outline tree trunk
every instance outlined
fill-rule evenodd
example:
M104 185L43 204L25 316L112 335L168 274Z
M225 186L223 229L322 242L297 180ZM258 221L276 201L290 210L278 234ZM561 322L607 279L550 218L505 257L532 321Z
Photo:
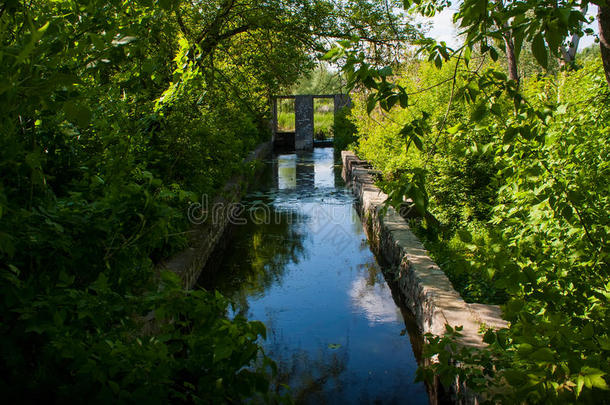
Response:
M598 16L599 32L601 55L606 78L608 86L610 87L610 6L598 6L599 8Z
M560 59L560 65L562 66L573 67L575 60L579 43L581 37L578 33L574 33L571 38L568 50L562 45L560 49L562 56ZM588 10L588 4L586 4L581 7L580 12L585 16ZM579 30L582 29L583 22L581 20L579 23Z
M507 58L509 79L514 80L518 86L520 81L518 72L516 56L514 50L514 45L511 33L510 31L506 31L503 35L504 40L505 44L505 51Z
M509 79L515 81L518 87L520 81L518 72L517 59L514 48L514 43L511 28L507 20L503 22L498 18L494 18L494 21L498 28L503 28L502 36L505 44L505 52L507 59ZM496 0L496 9L501 12L504 11L504 5L503 0Z

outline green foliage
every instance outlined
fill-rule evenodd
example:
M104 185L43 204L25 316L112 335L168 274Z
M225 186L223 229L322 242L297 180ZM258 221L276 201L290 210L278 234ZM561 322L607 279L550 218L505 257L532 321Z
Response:
M259 142L268 139L268 96L294 84L312 65L313 54L322 50L322 39L327 28L330 35L344 36L360 18L336 17L330 2L214 0L205 2L153 0L123 1L116 0L0 1L0 326L1 390L9 402L74 402L76 398L88 398L95 402L238 402L267 397L267 379L273 367L256 345L266 331L260 323L227 317L227 300L204 291L184 292L175 278L154 271L159 262L188 244L189 224L186 217L188 204L206 193L211 199L232 176L252 170L242 160Z
M561 74L561 81L553 77L525 77L520 91L491 65L481 65L476 75L462 74L451 60L438 71L432 62L408 67L406 72L399 72L395 85L408 91L412 108L368 108L365 94L357 100L353 115L360 134L357 151L385 174L383 184L390 196L390 204L401 204L405 195L437 216L442 227L427 222L414 224L434 256L467 300L503 303L503 314L511 328L485 334L490 347L485 350L466 349L459 345L459 337L451 332L445 337L430 337L429 356L438 355L439 361L429 369L448 382L457 376L469 386L494 402L512 403L525 401L535 403L594 402L606 397L608 373L608 301L609 251L608 240L610 201L609 145L610 99L600 59L589 59L582 70ZM411 136L404 137L404 127L421 139L421 147L410 148ZM418 83L442 83L430 90L415 94ZM418 190L426 190L418 203ZM421 379L430 371L421 370ZM458 72L454 83L452 73Z
M483 223L489 219L490 209L494 205L496 186L493 178L496 171L492 150L485 146L492 138L492 133L481 126L474 131L461 132L462 128L472 114L480 114L480 107L467 108L455 103L449 112L446 106L451 99L452 76L455 70L455 63L446 64L440 71L431 63L419 62L397 71L397 84L410 94L411 105L408 109L393 108L389 111L376 110L367 115L364 98L356 98L352 118L361 134L356 151L384 173L383 188L391 195L393 205L401 205L404 195L409 196L422 213L428 210L443 226L439 229L431 223L414 223L414 228L457 289L467 301L498 303L505 299L502 290L495 288L487 270L474 267L473 261L485 261L486 253L481 250L474 252L465 245L457 235L457 230L468 229L484 241L490 237ZM463 98L475 93L476 88L463 78L459 78L457 84L465 87ZM421 83L442 83L427 91L416 92ZM415 134L416 144L411 135Z
M429 377L432 370L448 384L457 377L492 402L512 403L525 401L529 403L599 402L605 397L610 370L607 363L609 249L608 242L609 200L608 151L609 93L600 59L583 60L584 68L576 72L524 78L521 89L494 65L499 58L496 50L508 30L514 35L517 55L525 44L538 64L548 68L550 55L556 56L567 32L577 32L582 15L566 2L545 9L543 2L478 3L463 2L458 18L467 35L466 45L454 52L443 43L424 41L421 49L428 53L428 64L417 61L404 68L371 66L353 43L346 43L326 57L342 61L349 83L363 86L352 116L359 132L357 152L383 173L382 187L389 193L388 203L398 207L408 198L426 219L415 226L456 287L467 299L500 303L510 328L486 333L487 349L478 350L461 347L457 331L449 328L446 337L429 337L428 357L437 356L439 362L421 371L421 378ZM436 13L436 2L418 2L417 9L427 16ZM441 226L429 220L428 210L437 217Z
M348 118L351 109L349 107L345 107L335 113L332 128L334 139L334 145L335 153L347 149L351 149L353 144L356 140L356 134L357 130L353 123Z
M209 71L188 60L189 46L165 7L147 2L92 1L86 2L58 1L2 4L0 14L0 108L3 112L0 122L0 227L1 355L2 391L10 402L52 401L73 402L75 398L88 398L94 402L238 401L267 390L268 362L261 354L256 340L266 332L263 325L240 318L228 319L226 299L204 291L184 292L177 280L165 274L160 281L154 271L155 263L186 245L186 206L201 193L215 194L230 176L246 168L240 164L246 153L265 137L263 101L249 100L253 108L244 112L243 102L230 96L231 86L207 81ZM249 84L263 86L261 71L253 69ZM227 75L235 67L224 59L216 72Z
M558 56L570 33L582 35L583 13L574 7L585 6L590 2L482 2L475 0L461 2L456 18L466 43L456 51L432 39L421 40L419 53L428 55L429 66L417 61L404 71L371 65L356 42L343 42L325 57L342 62L349 85L363 87L354 113L359 132L358 152L382 171L389 204L399 207L408 198L426 219L419 231L456 286L470 299L504 302L502 309L510 328L485 332L486 349L468 349L459 344L459 329L448 326L446 337L430 337L426 356L440 360L420 370L420 378L430 378L435 372L448 385L458 379L493 403L529 403L602 402L607 395L609 374L608 331L609 222L609 103L607 62L594 57L582 61L584 68L572 73L562 72L554 76L527 77L528 72L541 72L528 61L520 62L526 76L520 91L518 78L512 70L513 81L485 58L499 62L499 48L507 52L509 42L517 61L524 47L539 66L548 71L550 59ZM429 17L448 6L448 1L405 1L403 6ZM439 217L441 227L429 220L428 209ZM433 64L437 70L433 76L426 74Z
M124 295L113 291L111 282L102 274L86 289L79 289L67 275L50 291L34 298L14 296L13 312L9 314L2 326L3 367L10 371L2 382L2 390L8 401L43 400L74 402L75 396L99 403L114 401L133 403L145 401L225 402L249 397L258 392L266 392L268 383L262 369L242 369L244 365L253 364L260 350L256 342L259 335L265 336L265 327L257 322L248 322L240 316L230 320L225 317L227 301L220 296L203 291L184 292L176 275L164 273L160 291L137 297ZM17 330L8 328L18 320L20 326ZM2 271L3 278L17 275Z
M333 94L340 94L345 92L345 85L340 72L330 70L328 64L324 63L319 63L315 69L300 79L298 83L290 90L290 94L316 95Z
M295 114L294 110L292 111L282 111L278 112L278 130L281 132L293 132L295 129Z
M0 386L8 402L71 402L84 397L96 403L185 402L214 403L272 400L267 381L275 366L261 351L257 341L266 334L263 324L227 315L228 301L219 295L203 291L184 292L175 277L155 270L159 262L188 244L187 206L204 193L211 199L233 175L251 172L252 166L243 164L244 157L260 142L268 139L268 96L291 86L312 67L314 54L322 51L325 37L348 38L355 23L375 40L389 32L382 4L371 4L364 13L335 13L332 2L221 0L198 2L155 0L120 1L116 0L36 0L27 2L0 1L0 371L4 377ZM368 20L381 23L367 28Z

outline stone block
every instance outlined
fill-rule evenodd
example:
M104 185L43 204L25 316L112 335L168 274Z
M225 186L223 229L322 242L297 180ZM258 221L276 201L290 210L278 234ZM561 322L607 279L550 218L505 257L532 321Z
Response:
M361 160L352 152L343 151L341 155L343 162L343 177L352 188L357 198L356 206L362 218L367 236L375 253L383 256L395 273L401 300L414 315L421 332L444 335L446 325L463 327L461 344L480 348L485 345L479 332L481 325L488 327L501 328L507 327L507 323L501 317L500 307L490 305L466 303L440 268L430 257L424 246L411 231L405 219L391 207L383 210L383 204L388 196L374 185L374 177L368 167L367 162ZM464 388L457 379L451 388L452 392L464 392ZM478 399L475 395L468 394L466 403L477 403Z

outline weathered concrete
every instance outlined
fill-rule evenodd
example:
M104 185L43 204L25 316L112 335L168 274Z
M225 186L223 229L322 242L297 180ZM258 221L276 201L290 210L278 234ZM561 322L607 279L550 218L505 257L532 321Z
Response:
M295 150L313 150L314 125L314 107L313 96L305 95L296 95L295 100Z
M185 288L190 289L195 285L207 262L224 233L235 208L234 203L239 202L248 186L246 176L239 176L226 184L223 190L209 205L208 209L218 208L209 213L205 221L192 227L189 233L189 247L157 265L159 270L170 270L179 275ZM246 158L246 162L264 159L270 155L273 147L271 141L262 144Z
M357 198L356 204L371 245L376 254L381 255L391 266L390 270L398 282L399 292L404 303L415 316L420 332L441 335L445 332L445 325L462 326L463 344L482 348L485 344L478 332L481 325L498 328L506 327L507 323L501 317L499 306L479 304L469 304L464 301L441 269L429 256L423 245L412 232L404 218L390 206L383 215L384 202L388 196L374 185L375 180L367 162L361 160L352 152L342 151L343 177L352 188ZM477 403L477 398L472 395L465 395L466 403ZM457 381L452 388L452 392L465 391Z
M362 218L372 247L380 255L394 268L405 302L416 317L420 330L424 333L443 334L446 324L453 326L463 325L464 344L476 346L483 346L478 330L481 324L494 327L505 327L506 323L500 316L500 310L498 306L479 304L467 304L453 288L447 276L429 256L423 245L412 232L404 218L391 206L382 216L382 209L387 196L375 185L373 176L367 162L361 160L352 152L342 151L343 177L351 186L358 198L357 207Z
M352 105L350 96L347 94L337 94L333 96L334 104L334 113L337 114L342 108L347 107L351 107L351 104Z
M333 99L335 118L337 118L337 114L341 109L351 106L351 99L349 94L329 94L325 95L295 95L271 96L271 119L269 123L273 133L273 140L276 147L280 149L311 150L315 146L323 146L314 141L314 99ZM278 99L295 99L295 133L286 133L278 131Z

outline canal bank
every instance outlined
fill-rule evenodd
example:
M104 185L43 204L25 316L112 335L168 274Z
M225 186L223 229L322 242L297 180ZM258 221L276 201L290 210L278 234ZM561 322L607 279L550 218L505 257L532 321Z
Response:
M261 144L245 159L244 163L251 166L251 175L240 174L227 183L221 191L212 201L208 201L208 196L202 196L201 201L193 204L189 207L188 216L190 221L193 225L189 232L189 246L166 260L162 261L157 267L158 270L170 270L179 276L184 287L189 289L194 286L212 254L222 242L231 219L234 215L235 208L250 186L256 183L257 179L264 170L263 162L271 156L273 149L273 142L266 142Z
M423 334L429 333L439 336L445 334L445 326L463 326L461 344L473 347L481 347L485 345L479 332L481 326L497 328L507 327L506 321L502 319L499 306L473 303L466 303L437 264L430 258L425 248L411 231L407 222L393 207L385 206L387 195L376 186L373 172L367 162L360 159L352 152L344 150L341 155L343 168L342 175L353 191L356 198L356 207L364 223L368 239L375 253L382 257L388 264L388 272L391 278L396 280L398 298L414 316L419 331ZM463 387L458 379L449 387L434 386L430 391L434 395L443 395L445 389L449 390L448 394L454 403L478 403L478 398Z

